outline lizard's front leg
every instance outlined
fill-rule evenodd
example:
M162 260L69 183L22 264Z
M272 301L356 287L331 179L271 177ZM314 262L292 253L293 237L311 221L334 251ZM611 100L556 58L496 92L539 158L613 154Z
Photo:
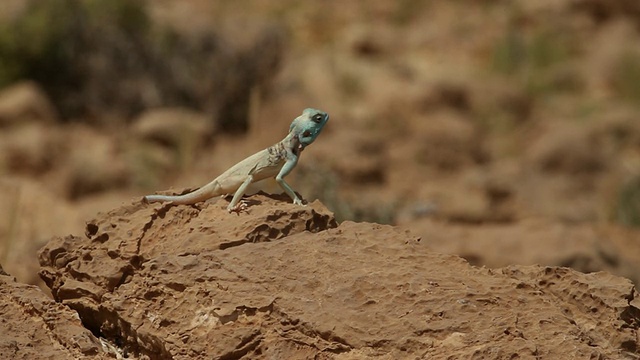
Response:
M297 196L292 188L288 185L284 179L284 177L290 173L297 164L298 156L293 156L287 160L278 174L275 178L277 182L281 187L292 199L294 204L304 206L301 199Z

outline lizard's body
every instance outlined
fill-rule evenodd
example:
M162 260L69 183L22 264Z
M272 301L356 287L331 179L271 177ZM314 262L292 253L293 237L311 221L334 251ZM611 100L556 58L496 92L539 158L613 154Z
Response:
M320 110L312 109L305 109L301 115L292 121L288 135L281 141L247 158L233 166L208 184L190 193L178 196L150 195L143 197L148 202L170 202L174 204L194 204L218 196L234 193L234 197L227 208L230 211L238 210L240 200L249 185L254 182L273 177L283 189L293 200L294 204L303 204L291 187L284 181L284 177L290 173L296 165L303 149L315 140L328 120L328 115Z

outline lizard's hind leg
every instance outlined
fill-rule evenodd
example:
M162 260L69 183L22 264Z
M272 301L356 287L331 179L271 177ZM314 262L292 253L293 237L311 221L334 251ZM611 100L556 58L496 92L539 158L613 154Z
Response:
M231 212L242 210L242 205L237 203L239 203L247 188L253 181L253 175L248 175L247 179L242 183L235 193L230 203L227 208L228 211Z
M205 201L221 193L221 187L217 179L208 184L192 192L186 194L174 196L168 195L149 195L144 197L144 201L149 203L156 202L170 202L176 205L187 204L194 204L203 201Z

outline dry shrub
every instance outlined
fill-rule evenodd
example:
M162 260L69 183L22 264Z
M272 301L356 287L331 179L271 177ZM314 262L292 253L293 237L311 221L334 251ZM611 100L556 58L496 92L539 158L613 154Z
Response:
M279 27L265 25L253 41L252 45L239 48L212 30L195 35L185 35L153 23L141 2L133 0L49 0L45 1L32 1L23 13L8 23L0 24L0 87L21 79L31 79L40 83L59 108L63 119L81 118L98 120L118 118L129 119L146 108L158 106L187 106L209 113L223 130L232 131L246 131L251 89L265 86L277 71L283 48L283 33Z

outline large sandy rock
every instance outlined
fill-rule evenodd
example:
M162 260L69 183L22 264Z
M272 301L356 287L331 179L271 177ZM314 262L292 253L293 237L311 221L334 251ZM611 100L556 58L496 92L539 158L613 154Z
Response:
M83 327L76 313L67 307L54 301L46 296L41 290L34 286L17 283L0 268L0 359L109 359L100 341L87 329Z
M140 137L170 145L176 148L189 144L196 148L208 142L213 132L213 120L209 119L206 115L186 108L157 108L146 111L133 121L132 132Z
M457 358L620 358L638 355L640 314L637 292L629 280L604 273L584 274L567 268L526 266L491 269L473 267L457 256L434 253L420 239L396 228L368 223L345 222L338 226L330 212L318 201L303 207L292 205L287 197L259 194L248 198L248 211L232 215L225 211L227 200L190 206L150 205L136 202L98 217L87 224L86 235L52 239L40 252L41 273L58 301L78 311L85 325L95 333L120 344L129 354L151 359L236 358L268 359Z
M3 129L0 133L0 167L7 172L16 173L34 176L40 176L60 165L60 159L64 156L65 133L59 129L47 124L31 122Z
M35 82L26 81L15 84L0 91L0 126L8 125L12 125L25 122L37 121L42 122L51 122L57 119L58 116L55 108L50 100L41 88Z
M5 270L17 278L20 282L43 285L38 275L39 266L36 252L54 236L63 236L81 231L83 227L83 220L79 212L63 198L55 195L52 191L36 181L23 178L5 176L0 178L0 233L0 261Z
M67 143L65 164L62 171L63 185L63 191L71 199L75 200L83 197L116 189L121 189L129 185L133 176L133 171L131 166L126 160L122 143L113 137L97 129L82 125L66 128Z

